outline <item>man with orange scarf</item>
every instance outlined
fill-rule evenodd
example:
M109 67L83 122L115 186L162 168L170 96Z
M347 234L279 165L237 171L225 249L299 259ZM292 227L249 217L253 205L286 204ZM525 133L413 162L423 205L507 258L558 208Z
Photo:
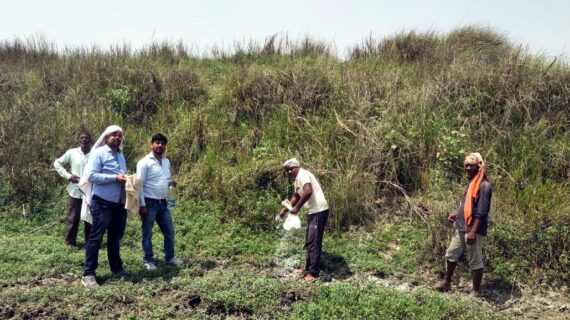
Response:
M469 182L457 213L453 213L449 215L448 220L455 223L456 229L446 253L447 267L444 280L435 288L441 291L449 291L451 288L451 279L456 266L461 255L465 250L472 276L472 295L476 297L480 296L480 286L483 274L482 246L487 234L488 218L491 203L492 189L484 170L484 162L482 156L478 153L469 153L464 160L464 168L469 179Z

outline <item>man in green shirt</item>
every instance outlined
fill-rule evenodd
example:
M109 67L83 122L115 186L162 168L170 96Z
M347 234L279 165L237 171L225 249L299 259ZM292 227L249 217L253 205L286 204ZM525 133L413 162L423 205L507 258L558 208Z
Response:
M77 238L82 202L82 195L78 185L79 180L81 176L91 148L91 136L89 132L85 131L81 131L78 136L79 147L67 150L65 154L54 161L54 166L59 175L63 178L69 181L67 189L69 196L68 207L68 211L65 223L65 243L71 246L77 246L76 238ZM85 243L87 243L91 227L89 223L85 222ZM66 171L66 166L70 166L70 172Z

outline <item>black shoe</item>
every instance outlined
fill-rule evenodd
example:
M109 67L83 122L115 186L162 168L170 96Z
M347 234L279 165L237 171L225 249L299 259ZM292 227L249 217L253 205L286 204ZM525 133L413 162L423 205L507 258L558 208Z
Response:
M114 276L120 277L123 278L130 275L129 274L125 269L121 269L123 270L116 272L112 272Z

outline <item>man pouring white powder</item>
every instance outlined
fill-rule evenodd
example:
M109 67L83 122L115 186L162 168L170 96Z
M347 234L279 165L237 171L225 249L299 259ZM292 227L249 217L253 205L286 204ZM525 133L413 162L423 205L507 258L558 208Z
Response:
M319 275L320 271L319 267L324 231L329 213L329 207L319 182L311 172L300 167L300 163L296 158L292 158L283 163L283 169L289 177L294 180L294 192L289 200L292 207L290 214L297 214L301 207L305 208L308 214L305 242L305 247L307 250L307 256L304 274L304 279L308 282L314 282ZM285 215L288 209L284 207L278 212L281 219Z

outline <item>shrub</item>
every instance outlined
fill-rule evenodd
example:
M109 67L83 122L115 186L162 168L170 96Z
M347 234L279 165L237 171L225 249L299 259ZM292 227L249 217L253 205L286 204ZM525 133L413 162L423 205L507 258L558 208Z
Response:
M469 26L459 28L449 33L445 38L445 54L447 59L450 63L457 58L463 57L469 60L483 60L487 63L492 64L502 61L505 55L509 53L511 49L509 42L501 35L489 29L480 27Z
M362 46L353 48L351 52L351 59L360 59L370 57L375 57L379 59L391 59L402 62L413 62L422 61L431 62L437 57L436 52L439 45L439 39L434 33L430 32L419 34L412 31L405 33L401 33L391 37L385 38L378 42L371 38L367 39Z
M292 71L281 74L279 81L283 89L286 100L291 102L298 107L299 113L303 115L310 112L316 112L332 97L334 90L333 86L326 74L320 70L314 70L310 69L303 72Z
M261 122L264 115L274 110L277 106L280 100L279 83L277 75L271 71L253 68L251 69L239 68L234 75L235 79L234 87L230 88L232 95L229 102L229 107L237 112L236 118L242 121L246 121L250 119Z
M136 124L142 124L145 119L151 117L158 111L161 100L162 82L154 71L127 68L123 70L122 81L112 86L107 90L107 97L111 106L113 111L119 115L125 122Z
M206 91L200 81L199 75L196 71L180 69L165 73L163 82L167 105L172 105L178 102L191 107L197 105L200 99L206 95Z

